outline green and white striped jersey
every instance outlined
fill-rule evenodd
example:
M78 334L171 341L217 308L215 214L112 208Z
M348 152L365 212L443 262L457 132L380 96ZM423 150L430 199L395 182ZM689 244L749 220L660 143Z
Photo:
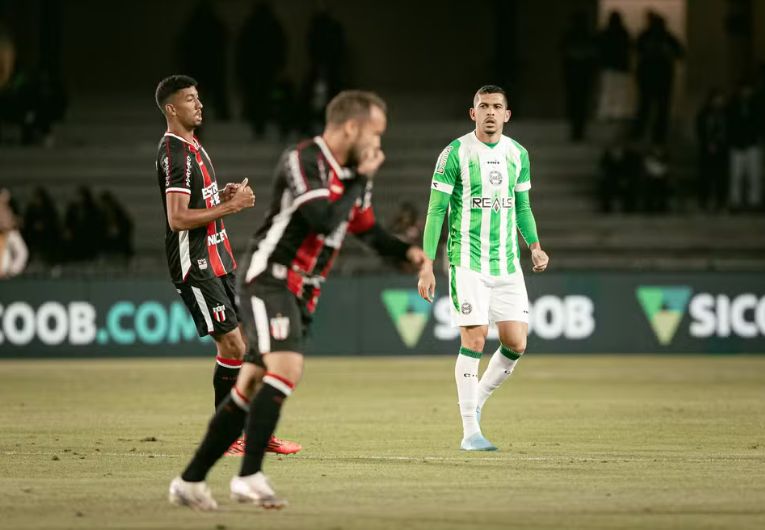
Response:
M438 159L432 180L431 207L438 201L439 192L448 195L448 230L447 255L451 265L465 267L481 273L497 276L511 274L520 269L517 231L517 194L530 190L530 164L527 150L514 140L503 135L498 143L490 146L481 142L473 131L451 142L442 152ZM536 241L536 228L534 224L532 231L521 230L528 244ZM426 229L425 246L426 255L435 254ZM527 194L523 194L524 203L533 224ZM429 221L432 212L429 207ZM440 233L441 221L437 228Z

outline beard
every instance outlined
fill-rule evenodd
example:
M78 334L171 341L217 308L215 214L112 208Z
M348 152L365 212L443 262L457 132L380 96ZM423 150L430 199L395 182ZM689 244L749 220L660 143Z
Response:
M360 164L362 157L362 153L363 149L357 144L354 144L351 148L349 152L347 162L347 166L355 168Z

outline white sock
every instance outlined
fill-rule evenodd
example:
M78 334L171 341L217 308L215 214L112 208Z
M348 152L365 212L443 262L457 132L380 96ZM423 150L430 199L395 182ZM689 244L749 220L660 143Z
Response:
M478 384L477 393L477 408L482 409L487 399L512 373L517 362L522 354L515 352L501 345L492 356L489 363Z
M462 419L463 427L463 438L467 438L477 433L480 433L480 428L478 424L476 415L477 399L478 377L477 375L481 353L473 351L462 346L455 365L455 377L457 388L459 407Z

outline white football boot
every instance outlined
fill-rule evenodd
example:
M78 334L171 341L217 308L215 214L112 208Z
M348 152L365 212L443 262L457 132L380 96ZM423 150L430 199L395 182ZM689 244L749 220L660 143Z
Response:
M257 505L266 509L281 509L287 505L287 500L277 496L269 480L263 472L258 472L254 474L242 477L238 476L233 477L230 484L231 494L231 499L241 503L248 503Z
M193 509L203 511L209 511L216 510L218 506L209 488L205 482L185 482L181 477L177 477L172 480L169 489L169 503L179 506L187 506Z

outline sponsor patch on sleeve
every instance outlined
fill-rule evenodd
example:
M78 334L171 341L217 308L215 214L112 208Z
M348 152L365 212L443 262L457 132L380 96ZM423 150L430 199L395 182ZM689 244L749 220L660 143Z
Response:
M449 157L450 152L453 150L453 146L449 145L443 150L438 159L436 164L435 173L440 174L444 174L446 165Z

